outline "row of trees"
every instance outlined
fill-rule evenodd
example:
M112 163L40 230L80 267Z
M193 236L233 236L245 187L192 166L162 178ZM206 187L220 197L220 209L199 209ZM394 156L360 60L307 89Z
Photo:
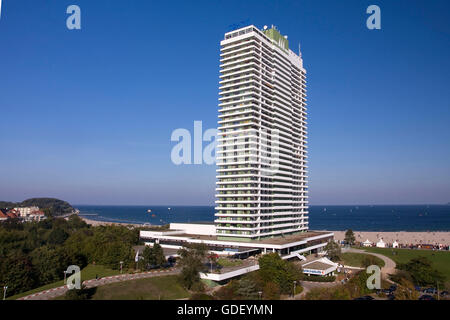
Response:
M256 299L259 297L266 299L279 299L281 294L292 294L295 286L294 282L299 282L303 276L301 268L299 266L284 260L276 253L270 253L260 257L259 262L260 269L246 275L239 280L232 280L225 286L216 291L214 299ZM204 289L199 272L208 272L207 261L212 259L207 254L207 247L202 244L195 244L179 250L180 259L178 263L181 268L179 279L182 285L189 290L200 292ZM296 294L302 290L299 284L296 287Z
M65 276L63 272L70 265L77 265L81 268L85 267L89 262L104 265L117 270L120 266L119 261L124 261L125 266L132 266L134 259L132 246L139 243L139 231L120 226L107 226L91 227L78 217L74 215L67 220L60 218L52 218L37 222L21 222L10 219L0 223L0 257L0 285L8 285L8 295L12 295L60 280Z

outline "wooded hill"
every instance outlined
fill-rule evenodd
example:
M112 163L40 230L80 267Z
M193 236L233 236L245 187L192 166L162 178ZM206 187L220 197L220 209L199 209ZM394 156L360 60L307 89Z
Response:
M63 215L69 213L71 213L74 209L68 202L61 200L53 198L31 198L18 203L5 201L0 201L0 209L6 209L6 208L10 209L16 207L25 207L36 206L40 208L46 215L50 215L54 216Z

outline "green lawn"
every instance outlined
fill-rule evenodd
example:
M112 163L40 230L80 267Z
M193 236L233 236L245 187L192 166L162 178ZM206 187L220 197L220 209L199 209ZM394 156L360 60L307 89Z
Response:
M348 252L346 253L342 253L341 256L341 261L344 265L358 267L363 267L363 264L364 260L368 258L368 254L358 253L352 253ZM383 267L385 264L383 260L377 257L373 256L371 256L371 257L377 266Z
M94 300L172 300L184 298L189 298L190 293L178 283L177 276L171 275L166 276L161 276L143 279L133 280L109 284L97 287L96 291L92 298Z
M422 256L428 258L431 262L433 267L439 271L445 276L447 281L450 281L450 252L446 251L419 250L403 249L380 248L364 248L366 251L371 252L382 254L392 259L397 263L406 263L412 259ZM392 254L395 252L397 254Z
M223 267L230 267L239 266L243 264L242 260L236 259L224 258L220 258L217 260L217 264L221 265Z
M99 265L94 265L90 264L81 270L81 279L82 281L86 280L93 279L98 275L98 277L105 277L118 274L121 272L118 270L113 270L103 266ZM64 279L56 282L39 287L26 292L21 293L7 298L9 300L13 300L35 293L64 285Z

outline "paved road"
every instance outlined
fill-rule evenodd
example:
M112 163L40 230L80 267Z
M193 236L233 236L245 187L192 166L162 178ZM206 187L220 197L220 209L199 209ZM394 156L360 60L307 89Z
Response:
M383 255L362 250L358 249L351 248L343 250L343 252L351 252L365 254L370 254L375 256L383 260L385 264L381 269L382 274L387 281L393 283L387 276L395 272L396 264L393 260ZM315 288L319 288L332 287L340 284L340 282L334 282L330 283L324 282L316 282L302 281L301 284L304 289L301 293L295 296L295 299L300 299L304 297L311 289Z
M383 260L385 264L384 267L381 268L381 272L382 274L388 282L393 282L388 279L388 275L390 274L394 274L396 270L396 263L391 259L381 254L369 252L359 249L349 248L351 249L346 249L345 252L352 252L356 253L369 254L377 257Z
M395 272L396 267L396 263L391 259L384 255L376 253L369 252L359 249L350 248L347 252L352 252L365 254L369 254L377 257L383 260L385 264L381 269L382 272L387 274L391 274Z
M140 273L132 274L124 274L96 279L87 280L82 283L87 287L85 288L90 288L117 282L133 280L153 277L165 275L171 275L178 274L181 270L174 268L170 268L172 269L159 270ZM68 290L66 285L63 286L47 290L32 294L18 299L19 300L48 300L65 294Z

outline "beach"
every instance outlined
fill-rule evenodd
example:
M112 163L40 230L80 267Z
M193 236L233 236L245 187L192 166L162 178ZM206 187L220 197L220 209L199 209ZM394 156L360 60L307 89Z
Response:
M90 225L95 226L100 226L117 225L128 226L139 227L143 227L143 225L142 224L124 223L113 222L99 221L86 218L82 216L79 216L83 221Z
M363 242L367 240L367 239L373 243L378 242L381 238L385 243L392 244L395 240L400 244L407 245L411 244L415 245L420 244L431 244L436 245L440 244L445 245L450 245L450 232L433 231L425 232L410 232L406 231L390 232L364 231L353 231L357 242ZM344 240L345 236L345 231L329 231L334 232L334 236L336 240Z
M388 244L392 244L395 240L400 244L407 245L428 244L439 245L437 244L450 245L450 232L433 231L427 232L416 232L402 231L394 232L372 231L353 231L357 242L365 242L367 239L373 243L377 242L381 239ZM110 225L120 225L125 226L144 227L140 224L98 221L79 216L87 223L93 226ZM345 231L317 230L320 231L334 232L335 240L344 240L345 236Z

